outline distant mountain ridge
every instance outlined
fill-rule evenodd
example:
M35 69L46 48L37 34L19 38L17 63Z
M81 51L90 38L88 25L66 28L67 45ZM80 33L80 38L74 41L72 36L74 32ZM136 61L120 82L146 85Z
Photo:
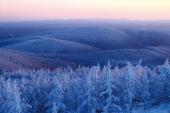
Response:
M136 63L142 58L144 63L150 65L160 64L164 62L165 59L170 58L170 22L166 21L164 22L160 21L126 21L122 20L118 21L105 20L101 21L87 20L86 21L80 20L76 21L72 20L73 21L62 21L22 22L22 24L18 22L14 23L0 23L0 46L2 50L5 54L7 50L9 53L15 51L19 54L25 58L29 55L37 60L34 61L39 61L39 59L45 59L51 61L56 60L61 63L51 64L47 64L52 66L53 69L59 65L63 64L63 66L70 65L78 66L79 65L87 65L85 66L95 65L98 63L105 64L109 59L113 65L122 65L129 61ZM46 67L41 65L40 67Z

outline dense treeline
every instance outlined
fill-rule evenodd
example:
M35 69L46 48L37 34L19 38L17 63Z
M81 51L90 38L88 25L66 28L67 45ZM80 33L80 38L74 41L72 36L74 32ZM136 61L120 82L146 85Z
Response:
M170 65L168 59L164 64L151 69L149 67L140 65L140 63L135 66L129 63L124 67L120 68L116 66L117 67L112 67L109 63L102 68L99 65L88 68L89 67L82 67L77 69L73 71L70 67L64 69L60 68L52 71L48 70L21 70L10 72L1 72L0 79L0 113L128 113L135 108L140 107L144 109L149 109L153 106L158 105L164 103L170 102Z

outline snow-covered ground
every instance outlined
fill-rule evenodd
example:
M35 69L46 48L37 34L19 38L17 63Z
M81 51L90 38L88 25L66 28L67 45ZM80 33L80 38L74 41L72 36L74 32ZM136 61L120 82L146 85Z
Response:
M168 104L163 104L159 106L151 108L150 110L146 110L140 109L133 110L133 112L131 113L170 113L170 103Z

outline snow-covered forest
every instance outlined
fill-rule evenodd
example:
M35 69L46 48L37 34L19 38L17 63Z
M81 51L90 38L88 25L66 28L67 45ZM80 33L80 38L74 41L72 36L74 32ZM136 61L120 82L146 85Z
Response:
M35 70L20 70L9 72L1 70L0 81L0 113L130 113L137 109L149 110L156 106L163 104L168 104L170 101L170 65L168 59L163 65L155 66L154 68L150 68L146 66L142 66L140 63L137 65L133 65L130 63L123 67L117 67L119 66L112 67L109 62L103 68L99 65L90 67L80 67L74 70L69 67L65 68L59 68L51 71L47 69Z

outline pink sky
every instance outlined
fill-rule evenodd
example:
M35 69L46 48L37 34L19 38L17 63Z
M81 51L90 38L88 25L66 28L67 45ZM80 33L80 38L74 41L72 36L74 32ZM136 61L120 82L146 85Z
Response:
M150 19L154 20L159 19L170 19L170 0L0 0L0 21L24 20L55 19L95 19L99 18L104 19L135 19L135 20L139 19L141 20Z

